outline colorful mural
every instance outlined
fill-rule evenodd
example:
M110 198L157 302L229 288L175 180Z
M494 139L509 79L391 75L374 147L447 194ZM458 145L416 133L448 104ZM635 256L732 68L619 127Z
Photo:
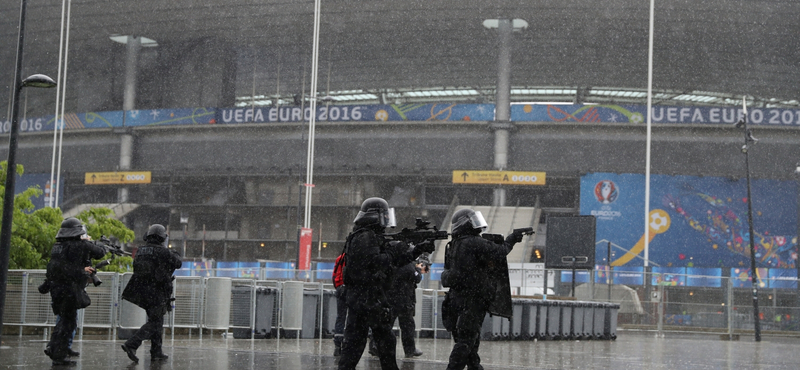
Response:
M650 213L645 221L644 212L645 175L633 174L591 173L581 177L581 214L597 216L597 261L607 258L607 241L614 245L614 254L611 259L613 266L642 266L644 257L645 222L649 229L649 260L660 267L750 267L749 234L747 220L746 181L727 178L655 175L651 176ZM795 182L759 179L752 182L755 256L758 268L795 269L797 260L796 213L796 186Z

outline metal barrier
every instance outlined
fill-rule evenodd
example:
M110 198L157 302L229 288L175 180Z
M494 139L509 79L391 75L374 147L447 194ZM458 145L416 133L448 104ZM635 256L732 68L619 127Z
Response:
M590 271L575 288L576 300L584 303L609 302L620 305L618 320L620 326L648 330L713 331L732 334L752 331L754 327L751 289L741 277L685 275L671 277L675 285L666 285L667 279L656 274L638 273L639 284L597 283L599 271ZM228 330L244 330L249 338L259 324L256 293L269 294L271 309L265 308L259 330L259 337L277 337L288 329L304 337L322 338L329 336L336 311L332 286L326 281L314 281L318 273L298 273L293 270L261 268L257 278L232 278L232 289L244 290L246 309L231 295ZM146 318L131 311L140 309L121 299L121 292L131 274L101 272L99 276L103 282L99 287L86 287L93 304L79 313L79 329L87 328L106 329L115 336L118 329L136 329ZM50 306L50 296L38 293L38 287L44 280L45 270L10 270L8 275L4 324L8 326L31 327L53 327L56 321ZM761 282L767 287L759 290L760 320L762 330L780 332L800 332L800 294L797 289L779 288L795 281L783 280ZM165 319L165 326L174 329L188 329L190 334L209 328L205 323L208 278L203 276L176 276L174 283L174 308ZM418 289L415 318L419 335L445 338L449 334L443 329L440 312L442 290ZM557 318L555 308L545 303L534 308L518 308L515 316L531 322L546 322ZM501 322L498 331L500 337L525 337L542 332L541 325L520 327L521 323L512 321L507 323ZM555 271L555 296L572 296L572 283L562 278L568 271ZM572 336L593 331L589 325L587 309L582 322L573 321ZM295 303L286 301L286 284L298 286ZM268 271L280 275L281 279L263 280ZM681 283L689 280L712 286L686 286ZM288 276L307 276L308 280L284 280ZM614 276L617 281L633 280L631 276ZM576 306L577 312L568 312L577 321L581 306ZM291 326L283 324L297 314ZM660 284L646 284L651 280ZM213 330L224 330L216 325ZM286 305L294 305L290 311Z

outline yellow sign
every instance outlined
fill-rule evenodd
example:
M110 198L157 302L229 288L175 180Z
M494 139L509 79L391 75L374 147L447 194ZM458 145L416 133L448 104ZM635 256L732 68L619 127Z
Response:
M544 172L505 171L483 171L461 170L454 170L452 176L452 183L457 184L490 184L513 185L545 185L546 173Z
M137 172L89 172L85 173L85 184L90 185L126 184L147 184L151 183L151 171L139 171Z

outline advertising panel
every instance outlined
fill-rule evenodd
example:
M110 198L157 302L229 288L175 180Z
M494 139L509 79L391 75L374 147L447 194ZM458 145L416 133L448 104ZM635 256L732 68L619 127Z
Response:
M651 175L650 211L646 221L649 228L649 258L656 265L667 267L749 267L749 237L747 219L746 181L715 177ZM608 240L614 246L612 262L613 266L643 266L645 233L644 200L645 176L638 174L589 173L581 177L580 214L597 216L597 255L605 257ZM791 181L757 179L752 181L753 224L757 266L772 268L794 268L797 257L796 235L796 185Z
M309 270L311 265L311 248L312 238L313 232L311 228L301 228L300 234L299 247L298 263L297 268L299 270Z
M49 205L51 195L50 174L33 174L25 173L21 176L17 174L15 185L15 194L19 194L32 187L37 187L42 191L42 195L37 197L31 197L30 199L34 206L34 209L39 209ZM58 180L60 185L58 188L59 201L63 200L64 179L63 177Z
M511 121L549 122L581 122L626 123L642 124L646 122L647 107L643 105L556 105L516 104L511 106ZM743 107L703 107L681 106L652 106L652 122L656 124L734 124L743 114ZM800 126L800 109L762 108L749 108L748 113L748 124L755 125L788 126Z
M135 110L125 111L125 126L151 126L174 125L211 124L216 123L216 110L213 108L204 108L167 109Z
M345 105L317 106L316 122L363 121L490 121L494 119L494 104L466 104L444 103L442 104L359 105ZM301 122L310 119L311 115L310 107L289 106L279 107L258 107L226 108L218 109L217 123L225 124L250 123Z

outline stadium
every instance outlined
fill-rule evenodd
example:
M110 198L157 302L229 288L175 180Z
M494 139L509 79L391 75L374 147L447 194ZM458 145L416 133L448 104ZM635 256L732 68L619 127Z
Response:
M59 174L52 196L66 214L89 204L109 204L139 236L152 222L169 225L174 244L186 247L186 255L226 261L266 260L289 261L297 258L298 229L303 223L305 190L312 190L310 223L316 259L328 261L338 254L361 200L381 195L395 205L401 226L411 226L417 216L444 227L454 207L470 205L530 209L532 223L545 225L548 215L590 214L585 196L592 193L589 174L645 174L650 146L649 173L669 179L680 176L738 181L745 178L742 131L734 127L744 99L758 144L749 151L752 178L776 182L784 192L759 208L781 204L781 235L795 235L795 169L800 156L800 88L797 4L781 1L750 3L720 1L655 4L652 63L652 138L649 146L647 125L649 8L646 3L618 0L598 4L587 2L446 1L432 2L326 1L320 11L313 187L307 186L310 90L314 34L314 2L303 1L171 3L90 1L75 3L29 1L26 18L22 76L39 73L64 80L58 89L23 89L18 161L43 189L48 189L52 171ZM459 184L456 173L497 170L540 173L547 179L536 185ZM7 67L15 64L19 3L4 0L0 58ZM88 175L116 171L148 172L148 184L90 184ZM0 100L11 101L13 69L0 70ZM64 112L63 142L56 156L55 109ZM531 247L517 262L530 262ZM643 186L643 176L628 186ZM544 246L542 237L531 243Z

